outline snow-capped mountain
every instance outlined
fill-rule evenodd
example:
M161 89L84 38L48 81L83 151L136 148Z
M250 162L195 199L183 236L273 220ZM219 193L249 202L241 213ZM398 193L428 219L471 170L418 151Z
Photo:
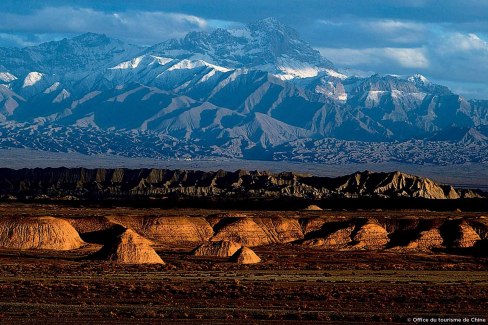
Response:
M460 146L470 145L476 147L475 160L488 160L487 149L488 101L467 100L421 75L401 77L391 76L348 77L338 72L330 62L300 38L294 30L273 19L268 18L239 28L229 30L217 29L211 32L192 32L180 40L171 40L146 48L126 44L103 35L89 34L21 49L0 48L0 99L1 147L21 146L60 151L100 152L160 156L156 148L146 148L153 143L160 143L165 156L170 152L176 156L195 155L281 159L308 159L323 161L323 157L306 153L320 152L328 158L329 141L354 141L356 148L364 141L387 143L394 147L399 146L396 159L401 160L405 152L413 152L401 146L410 141L421 141L426 148L432 143L437 147L455 143ZM102 144L104 140L114 143L134 143L125 148L121 145ZM170 143L181 151L167 150ZM74 140L73 133L84 140Z
M15 48L0 48L0 70L5 70L16 76L24 76L32 72L42 73L48 75L57 75L61 78L70 79L82 78L87 72L99 70L128 59L134 56L143 49L137 46L125 44L124 42L110 38L104 35L91 33L87 33L70 39L66 39L41 44L37 46L26 47L21 49Z
M191 32L184 38L180 40L172 40L161 43L149 48L146 53L156 54L179 59L202 60L218 65L235 69L240 68L255 69L269 72L285 80L296 78L313 77L321 73L335 73L333 65L330 61L322 57L318 51L314 49L307 43L300 39L296 31L284 25L274 18L267 18L240 28L227 30L219 28L210 33L202 32Z

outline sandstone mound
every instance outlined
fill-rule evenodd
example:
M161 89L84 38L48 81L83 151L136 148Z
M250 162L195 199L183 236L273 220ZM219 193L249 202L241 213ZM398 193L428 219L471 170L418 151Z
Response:
M320 206L314 205L310 205L308 206L303 210L308 211L322 211L322 208L318 207Z
M212 256L225 257L229 257L233 255L242 247L240 244L230 241L223 240L223 241L210 242L200 245L194 252L194 256Z
M190 245L195 246L203 243L209 240L213 234L213 229L205 219L200 217L159 217L131 218L119 218L115 219L125 227L133 229L140 234L158 244L165 245Z
M308 219L302 220L302 227L304 235L322 230L327 221L323 218L310 218Z
M425 251L431 250L435 248L439 248L443 247L444 240L441 235L440 229L431 229L424 231L420 232L418 238L410 242L406 247L408 249L415 249Z
M17 249L35 249L58 250L69 250L81 247L84 243L75 229L70 223L65 220L52 217L29 217L27 218L20 218L0 219L0 246L3 247Z
M477 241L481 240L480 236L476 233L476 232L470 225L463 221L459 224L458 231L458 237L456 238L454 242L454 246L458 247L463 248L473 247Z
M247 247L243 247L237 251L231 258L231 260L238 263L239 264L255 264L261 262L261 259L256 255L254 251Z
M215 226L216 230L216 235L210 240L215 241L224 240L233 241L248 246L254 246L265 245L273 243L285 243L294 241L303 238L303 233L300 225L297 219L291 218L274 217L274 218L223 218L220 223Z
M330 249L332 250L345 248L347 245L351 243L351 235L354 230L355 226L348 226L348 227L337 230L329 234L322 238L317 238L305 241L303 244L304 245L312 247Z
M158 255L151 246L152 242L142 237L130 229L125 229L122 233L109 243L103 246L101 250L92 255L92 258L112 261L125 264L164 264L163 260Z
M295 241L301 239L303 239L304 235L301 227L299 223L298 219L292 218L275 217L273 218L258 218L254 219L257 225L261 227L268 236L269 240L274 243L286 243Z
M102 231L109 229L117 224L111 221L105 217L101 217L89 216L91 217L86 217L72 218L66 219L80 234L93 232Z
M388 234L385 228L373 221L370 220L361 226L353 238L354 244L353 248L360 249L379 249L384 248L389 241Z
M219 229L217 231L216 235L212 239L212 241L218 241L225 240L232 241L248 246L253 246L264 245L269 244L273 242L270 238L269 234L262 229L253 219L249 218L237 218L237 219L227 224L225 224Z

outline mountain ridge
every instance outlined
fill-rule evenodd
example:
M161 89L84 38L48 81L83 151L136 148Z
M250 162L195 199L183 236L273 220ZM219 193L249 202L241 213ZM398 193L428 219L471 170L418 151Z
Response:
M423 141L422 148L431 146L432 141L442 140L462 146L468 143L477 146L478 152L488 151L488 101L468 100L418 74L408 77L374 75L367 77L345 76L336 71L333 64L300 38L296 32L275 19L265 19L240 28L228 30L218 29L211 32L193 32L180 40L170 40L148 48L139 48L105 36L91 33L22 49L0 49L0 124L4 122L1 145L16 142L22 147L34 147L33 142L25 142L26 137L33 136L50 151L87 151L75 144L50 145L49 134L38 132L46 126L72 133L81 128L103 140L103 130L116 133L127 142L146 135L192 142L211 155L218 156L219 146L236 157L245 156L249 152L269 152L271 157L279 157L282 149L292 146L291 151L302 150L292 144L330 139L353 141L387 143ZM450 129L465 130L459 137L447 136ZM147 149L142 147L129 155L141 156ZM488 160L486 154L475 162Z

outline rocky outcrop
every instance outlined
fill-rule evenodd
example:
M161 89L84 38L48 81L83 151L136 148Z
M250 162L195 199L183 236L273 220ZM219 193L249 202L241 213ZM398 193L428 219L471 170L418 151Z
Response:
M346 248L352 241L351 237L355 227L354 225L336 230L322 238L309 239L303 242L303 245L313 247L319 248L323 248L329 250L334 250Z
M434 229L429 230L421 231L416 239L410 242L406 247L408 249L412 249L422 251L428 251L434 249L443 247L444 240L439 229Z
M458 229L458 236L454 241L454 246L457 247L462 248L466 248L473 247L476 243L478 241L482 239L480 237L476 232L469 224L464 221L459 224Z
M310 205L308 206L303 210L308 211L320 211L323 209L316 205Z
M354 243L353 248L358 249L381 249L385 247L389 242L388 233L384 227L373 221L369 220L357 230L356 234L352 238Z
M335 178L307 176L290 173L271 174L266 172L250 172L239 170L235 172L218 171L214 172L156 169L140 169L136 170L120 169L46 168L48 169L0 169L0 197L10 197L40 199L85 199L98 200L107 199L150 198L154 199L173 198L250 199L262 199L293 198L309 200L317 200L329 198L342 198L369 197L387 198L402 197L437 199L448 199L484 197L485 193L468 190L457 190L448 185L442 185L430 180L398 172L388 173L358 172L351 175Z
M115 238L109 243L102 247L102 249L91 256L94 259L106 260L124 264L164 264L164 262L151 246L152 242L142 237L130 229L125 229L122 233Z
M266 245L272 243L272 240L267 232L266 232L251 218L234 218L236 219L224 220L229 223L223 224L216 232L215 236L210 240L215 241L219 241L224 240L236 242L242 245L253 246Z
M290 243L331 251L346 250L376 250L389 249L402 252L456 252L470 254L485 247L487 239L486 219L482 216L454 217L445 216L438 218L409 216L400 218L375 216L367 218L325 215L321 216L310 216L305 212L298 216L286 215L281 212L276 217L274 213L268 216L248 214L214 214L207 216L116 216L81 216L69 218L43 217L0 217L0 247L7 249L32 249L69 250L79 248L87 243L103 245L103 249L96 254L96 258L145 263L145 259L154 260L155 256L151 244L167 250L192 251L195 256L233 257L242 247L254 247L274 244L268 249L274 249L275 245Z
M303 218L301 221L303 231L304 235L308 235L308 234L320 231L325 225L327 221L326 219L322 218Z
M303 238L302 229L297 219L280 217L262 218L257 217L255 218L244 217L242 218L234 218L222 219L219 223L214 226L216 232L211 241L225 240L232 241L248 246L256 246L265 245L273 243L286 243L295 241Z
M225 257L229 257L233 255L242 247L240 244L230 241L223 240L223 241L208 242L201 245L194 251L194 256L210 256Z
M19 217L17 218L0 219L0 247L18 249L33 249L56 250L69 250L78 248L84 245L83 241L80 237L78 233L69 222L58 218L50 217Z
M239 264L256 264L261 262L261 257L260 259L253 250L247 247L243 247L237 251L231 258L231 261L233 261Z
M297 219L293 218L274 217L272 218L253 218L257 225L261 227L267 235L270 242L275 243L286 243L295 241L303 238L304 236L300 225Z
M66 219L80 234L97 232L104 231L110 229L117 224L113 222L108 218L104 217L98 217L94 216L92 217L86 217L68 218Z
M197 217L175 216L147 217L140 217L142 218L132 217L115 216L111 218L124 226L132 229L141 235L155 242L156 244L169 246L182 245L196 246L209 240L213 234L213 229L204 218Z
M308 232L307 239L302 242L302 245L329 250L348 250L363 249L374 250L386 248L389 241L388 233L386 229L374 220L364 220L358 219L357 220L330 222L325 222L318 228L320 224L317 219L309 225L312 231Z

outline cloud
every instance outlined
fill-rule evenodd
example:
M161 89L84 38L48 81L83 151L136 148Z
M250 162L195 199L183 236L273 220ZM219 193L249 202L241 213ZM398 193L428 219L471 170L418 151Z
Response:
M432 57L432 65L428 71L436 78L447 80L461 82L479 82L488 84L488 43L477 35L473 33L466 34L460 33L451 33L433 41L429 47L429 56Z
M347 18L327 19L320 19L309 23L299 28L299 32L308 40L317 47L338 48L359 48L382 47L421 47L427 40L433 36L429 25L406 20L380 19L376 19L349 17Z
M9 47L22 47L33 46L38 44L55 40L60 40L66 37L71 36L66 34L56 34L58 33L50 34L44 34L22 33L0 33L0 46Z
M27 40L27 36L26 35L22 35L7 33L0 33L0 44L7 47L24 47L34 45L38 43L36 42L31 42Z
M113 37L124 39L134 43L151 44L171 38L178 38L183 36L191 30L204 30L209 28L206 20L200 17L186 14L167 12L128 11L120 12L105 12L87 8L59 7L45 7L27 15L0 12L0 32L7 33L14 29L17 35L30 33L43 34L77 34L87 32L105 33ZM17 43L22 46L25 41L21 39Z
M368 48L362 49L340 48L318 48L322 55L326 57L339 66L345 67L360 68L369 70L373 70L385 73L398 73L398 70L413 69L423 69L429 67L429 60L425 54L425 49L421 48L388 48Z
M421 48L394 48L390 47L376 48L318 48L321 53L339 67L374 71L386 74L406 74L421 73L434 80L452 87L456 91L468 97L488 98L488 43L478 35L473 33L453 33L441 34L425 43Z
M441 46L441 50L448 51L462 52L477 51L485 52L488 48L488 43L480 38L480 37L473 33L466 34L458 33L454 33L446 37L444 42Z

